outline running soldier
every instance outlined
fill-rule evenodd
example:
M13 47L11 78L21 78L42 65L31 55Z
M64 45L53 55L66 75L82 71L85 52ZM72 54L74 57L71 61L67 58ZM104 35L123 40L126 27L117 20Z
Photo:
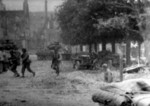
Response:
M18 72L17 71L17 67L19 64L18 63L18 59L17 55L16 55L14 50L12 50L11 52L10 50L10 55L11 57L9 59L10 69L14 74L15 77L19 77L20 76Z
M53 55L52 60L51 68L54 69L57 75L58 77L60 72L59 66L61 61L60 60L60 55L57 50L55 50Z
M30 58L29 60L29 55L26 49L24 47L22 50L22 56L21 54L22 62L22 77L26 77L24 76L26 68L28 71L29 72L33 74L33 76L35 76L35 72L31 70L33 69L30 68L31 62Z

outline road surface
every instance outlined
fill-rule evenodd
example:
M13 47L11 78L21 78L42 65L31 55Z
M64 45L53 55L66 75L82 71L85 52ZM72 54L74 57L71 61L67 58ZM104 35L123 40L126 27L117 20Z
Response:
M70 64L67 65L63 63L63 67L61 73L61 75L57 77L54 71L50 67L50 62L48 61L33 61L31 68L36 72L36 76L34 77L28 72L26 72L26 77L24 78L16 78L14 77L12 72L9 71L0 75L0 106L98 106L98 104L93 103L91 99L91 96L98 88L97 84L99 79L93 74L85 73L78 71L73 71ZM20 74L20 68L19 66L18 71ZM93 82L96 81L97 79L97 82Z

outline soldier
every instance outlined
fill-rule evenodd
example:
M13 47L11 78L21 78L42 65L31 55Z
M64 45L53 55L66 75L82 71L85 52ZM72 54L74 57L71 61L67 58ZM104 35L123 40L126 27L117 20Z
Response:
M51 68L53 69L57 72L56 73L58 77L60 72L59 66L61 61L60 60L60 55L57 50L54 50L54 54L53 54Z
M6 51L3 47L2 54L2 61L3 65L2 72L7 72L9 68L9 63L10 55L10 51L9 53L7 49Z
M31 64L31 60L29 59L29 55L26 49L24 47L22 50L22 56L21 54L22 62L22 77L26 77L24 76L26 68L31 74L32 72L33 76L35 76L35 72L31 70L30 66Z
M10 56L8 52L5 50L3 53L3 72L4 72L8 71L9 67L9 60ZM8 57L8 55L9 55L9 56Z
M112 74L112 73L108 67L107 64L103 64L102 66L104 73L104 78L105 82L111 83L113 81Z
M17 66L19 65L18 62L18 57L16 55L14 50L11 50L10 53L11 57L9 58L10 64L10 70L13 72L15 77L19 77L20 76L18 72L17 71Z

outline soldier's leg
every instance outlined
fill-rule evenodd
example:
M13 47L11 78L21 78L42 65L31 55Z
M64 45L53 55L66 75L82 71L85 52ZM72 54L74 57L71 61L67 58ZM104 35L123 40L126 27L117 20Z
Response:
M31 69L30 64L31 63L26 64L27 67L26 67L29 72L33 74L33 76L35 76L35 72Z
M24 76L25 72L26 66L25 64L22 64L22 68L21 73L22 71L22 77L26 77Z
M8 67L7 66L6 62L3 62L3 72L6 72Z
M60 70L59 72L59 67L57 67L56 72L57 76L59 76Z
M56 69L55 70L58 77L60 72L59 65L60 64L56 64Z
M20 76L18 72L17 71L17 65L14 64L11 69L15 76L18 77Z

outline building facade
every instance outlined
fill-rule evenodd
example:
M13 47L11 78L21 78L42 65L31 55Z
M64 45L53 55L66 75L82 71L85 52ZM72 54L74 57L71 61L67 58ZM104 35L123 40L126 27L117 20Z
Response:
M23 9L21 10L6 10L6 8L2 1L3 0L0 0L0 20L1 18L0 23L0 38L3 39L9 39L11 40L19 46L17 47L25 47L25 44L23 44L24 39L25 40L28 33L30 29L29 28L29 17L28 13L29 15L28 6L28 1L26 0L24 0L23 5Z

